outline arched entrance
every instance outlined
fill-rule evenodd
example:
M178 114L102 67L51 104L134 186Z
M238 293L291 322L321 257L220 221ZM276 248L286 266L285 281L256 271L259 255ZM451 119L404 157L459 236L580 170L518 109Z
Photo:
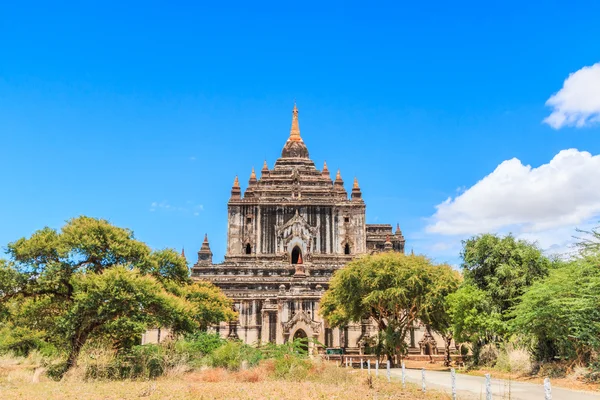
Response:
M299 340L300 342L300 349L303 353L308 354L308 338L306 332L302 329L298 329L294 334L293 339L294 341Z
M303 263L302 258L302 252L300 248L301 247L295 246L292 251L291 258L292 264L301 264Z
M251 244L248 243L246 246L245 250L245 254L251 254L252 252L252 248Z

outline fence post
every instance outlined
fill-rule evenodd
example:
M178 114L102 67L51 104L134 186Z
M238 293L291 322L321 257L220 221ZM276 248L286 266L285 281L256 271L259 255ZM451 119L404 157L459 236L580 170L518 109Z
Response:
M387 379L389 383L391 380L391 375L390 360L387 360Z
M451 370L451 386L452 400L457 400L456 389L456 375L455 370L453 367Z
M492 400L492 396L491 379L491 375L489 374L485 374L485 378L486 394L486 400Z
M405 369L405 365L404 360L401 364L402 378L402 387L405 388L405 380L406 376Z
M552 393L550 380L548 377L544 379L544 384L545 400L552 400Z
M363 360L361 357L360 362L360 368L362 372L363 369Z
M379 365L379 361L377 358L375 366L375 374L377 378L378 376Z
M368 374L369 375L371 375L371 365L370 360L371 359L367 360Z
M422 390L424 394L426 391L425 374L425 370L426 369L422 368Z

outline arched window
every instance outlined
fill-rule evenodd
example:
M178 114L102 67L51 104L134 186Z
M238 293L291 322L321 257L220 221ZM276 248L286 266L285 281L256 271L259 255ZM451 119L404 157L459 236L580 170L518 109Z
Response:
M349 255L350 253L350 247L348 243L346 243L344 249L344 253L345 255Z
M249 243L246 245L245 252L247 254L251 254L252 252L252 248L250 244Z
M301 264L303 263L302 259L302 255L301 250L297 245L292 251L292 264Z

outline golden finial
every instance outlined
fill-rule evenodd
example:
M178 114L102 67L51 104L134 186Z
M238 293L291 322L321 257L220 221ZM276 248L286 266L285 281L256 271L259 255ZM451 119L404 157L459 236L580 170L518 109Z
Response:
M267 163L267 162L265 159L263 166L262 171L268 171L269 169Z
M359 186L357 178L355 176L353 186L354 189L359 189Z
M239 184L238 176L236 176L234 180L233 187L239 188L240 185Z
M336 176L336 180L338 181L342 180L341 175L340 169L338 169L337 172Z
M292 119L292 123L291 127L289 140L296 141L302 141L300 134L299 124L298 119L298 110L295 102L294 105Z
M328 169L328 167L326 161L324 161L323 172L329 172Z
M254 167L252 167L250 179L256 179L256 175L255 172Z

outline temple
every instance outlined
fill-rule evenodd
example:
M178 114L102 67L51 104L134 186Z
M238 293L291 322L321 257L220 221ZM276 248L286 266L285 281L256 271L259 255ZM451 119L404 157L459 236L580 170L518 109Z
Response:
M366 207L358 181L354 179L350 195L346 191L341 172L337 171L333 180L326 163L321 170L317 169L301 136L297 108L294 104L290 133L279 158L271 170L265 160L259 179L253 168L246 188L243 192L237 176L234 180L228 205L227 248L223 263L213 264L209 242L206 236L198 253L198 260L192 268L192 278L208 280L223 290L234 302L240 318L235 322L222 324L215 328L223 337L238 338L249 344L269 342L283 343L294 338L312 337L327 347L342 347L348 353L361 352L367 338L376 333L376 328L368 320L341 328L330 328L319 314L319 303L333 273L344 266L354 258L363 254L386 251L404 252L405 239L398 225L394 231L392 225L366 223ZM415 326L410 333L410 352L436 351L434 339L427 334L423 327Z

